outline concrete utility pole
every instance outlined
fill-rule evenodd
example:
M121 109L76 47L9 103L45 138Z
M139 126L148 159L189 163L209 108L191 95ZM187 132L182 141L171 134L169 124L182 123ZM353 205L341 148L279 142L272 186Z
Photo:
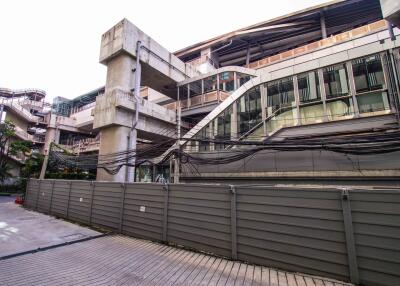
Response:
M135 182L135 168L134 166L136 162L136 157L138 153L136 149L137 149L137 126L139 119L139 110L140 92L141 70L140 58L141 42L137 40L136 51L136 58L135 79L134 95L135 101L135 116L132 117L132 124L129 136L129 141L128 150L135 154L135 157L129 159L129 165L126 169L127 174L126 179L127 177L127 182ZM128 154L128 156L132 154Z
M180 151L180 147L181 129L181 109L180 105L179 96L178 97L177 116L177 136L176 147L178 151ZM180 175L180 157L179 155L175 155L174 164L174 183L179 183Z

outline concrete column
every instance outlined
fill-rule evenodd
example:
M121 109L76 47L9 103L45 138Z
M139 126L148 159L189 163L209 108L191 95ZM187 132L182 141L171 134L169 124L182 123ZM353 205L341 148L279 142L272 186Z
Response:
M320 17L320 21L321 31L322 37L323 39L327 38L327 32L326 28L325 17L323 13L321 11Z
M130 133L130 128L123 126L112 126L104 128L100 132L100 141L99 156L122 151L126 151L128 147L128 137ZM117 174L113 175L108 173L103 169L97 169L97 181L114 181L121 182L125 181L126 169L124 165Z
M133 70L136 62L134 58L126 54L120 54L107 62L107 76L105 90L105 95L110 94L117 89L126 92L130 92L134 86L135 79ZM130 128L126 126L116 125L108 125L100 128L100 139L99 156L104 155L128 150L128 137L130 132ZM113 175L108 173L103 169L97 169L97 181L116 181L121 182L125 181L126 172L126 168L124 165L117 174Z

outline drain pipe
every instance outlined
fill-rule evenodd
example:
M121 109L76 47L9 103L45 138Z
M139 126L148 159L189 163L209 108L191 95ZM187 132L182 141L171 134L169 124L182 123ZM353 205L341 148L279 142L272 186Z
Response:
M128 159L128 164L126 168L126 182L135 182L135 173L136 169L135 166L136 160L136 156L138 153L136 149L137 147L137 126L139 118L139 108L140 92L141 70L140 57L140 53L142 46L139 40L136 47L136 57L135 80L134 94L135 102L135 116L132 116L132 123L129 138L128 150L132 151L133 155L128 153L127 157L135 155L134 159L132 157Z

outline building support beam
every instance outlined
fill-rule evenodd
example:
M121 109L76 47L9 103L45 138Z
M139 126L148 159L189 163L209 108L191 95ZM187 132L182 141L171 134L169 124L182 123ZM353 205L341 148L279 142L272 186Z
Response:
M251 52L250 48L250 44L248 44L246 54L246 65L247 67L250 63Z
M323 12L321 12L320 15L320 21L321 31L322 37L323 39L327 38L327 32L326 28L325 17Z

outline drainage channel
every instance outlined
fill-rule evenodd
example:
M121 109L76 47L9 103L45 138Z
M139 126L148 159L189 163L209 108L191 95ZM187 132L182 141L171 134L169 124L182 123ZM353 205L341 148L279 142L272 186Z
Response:
M45 247L40 247L36 249L21 252L4 256L0 257L0 261L25 255L45 251L52 249L61 247L74 244L83 242L95 239L104 237L110 234L112 234L108 232L103 234L87 237L80 239L65 242Z

